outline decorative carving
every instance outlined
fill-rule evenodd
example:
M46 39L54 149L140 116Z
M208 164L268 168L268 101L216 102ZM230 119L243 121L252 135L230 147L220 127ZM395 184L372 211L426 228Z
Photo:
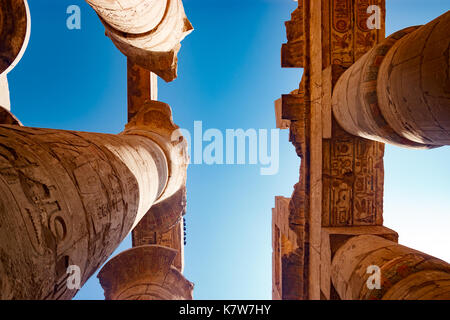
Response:
M0 125L0 242L0 269L3 275L2 285L6 289L0 292L0 299L70 299L77 291L68 289L65 282L67 265L77 265L82 269L82 285L110 255L163 191L168 179L166 157L160 148L150 139L138 136L97 134L46 129L38 129L7 125Z
M333 138L324 140L323 155L323 182L324 195L330 195L323 197L323 211L322 222L323 226L377 225L382 225L383 200L383 184L384 170L383 165L384 145L350 135L343 131L335 121L333 121Z

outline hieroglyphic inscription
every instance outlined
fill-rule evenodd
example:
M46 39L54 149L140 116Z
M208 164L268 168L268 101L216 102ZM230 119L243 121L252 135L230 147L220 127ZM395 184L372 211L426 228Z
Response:
M323 187L324 191L322 225L327 226L376 225L382 225L383 202L382 204L384 170L383 165L384 145L350 135L341 129L337 123L333 121L333 138L324 140L323 165Z
M35 299L69 299L77 292L68 290L66 283L68 265L78 265L82 270L83 284L112 253L130 230L137 215L139 203L139 186L134 174L130 170L137 160L145 155L130 147L141 137L107 135L2 125L0 129L0 221L0 267L2 280L0 298ZM123 162L113 152L133 153L128 163ZM10 279L21 278L21 282L10 283Z
M333 119L332 124L332 139L324 139L323 150L323 198L322 225L327 226L376 225L382 225L384 169L383 165L384 145L380 143L353 136L342 130ZM384 37L384 22L380 30L370 30L367 26L367 20L369 16L366 9L371 5L379 5L384 18L384 0L357 0L353 1L337 0L322 0L331 4L332 10L330 14L332 25L330 44L323 49L329 50L330 60L324 62L328 68L328 63L336 64L342 68L337 70L341 73L361 56L372 48L374 44ZM332 89L339 77L332 76ZM348 28L339 27L344 25L352 27ZM328 33L324 31L324 39Z

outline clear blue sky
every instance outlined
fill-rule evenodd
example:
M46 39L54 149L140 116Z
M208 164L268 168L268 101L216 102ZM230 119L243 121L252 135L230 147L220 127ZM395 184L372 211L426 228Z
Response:
M297 3L290 0L184 0L186 12L196 30L183 41L179 59L179 78L170 84L159 81L159 99L172 106L176 123L182 127L192 131L194 121L202 121L204 129L270 129L275 127L273 101L297 87L301 74L301 69L281 69L280 64L280 46L285 40L284 21L288 20ZM92 9L83 0L29 0L32 18L32 30L30 43L24 58L9 75L12 110L26 126L32 126L98 132L117 133L123 130L126 119L126 60L104 34L104 29ZM288 131L280 133L280 169L277 175L261 176L257 165L192 165L188 172L187 242L185 254L185 276L195 284L195 299L271 299L271 209L276 195L291 196L293 186L298 180L299 159L288 141ZM413 151L387 146L385 160L385 225L399 231L401 243L450 261L450 170L449 166L450 148L446 147L430 151ZM450 9L449 0L388 0L387 34L407 26L426 23ZM77 295L78 299L103 299L103 292L95 274ZM67 7L73 4L81 6L82 30L66 29ZM115 253L128 248L132 245L128 236Z

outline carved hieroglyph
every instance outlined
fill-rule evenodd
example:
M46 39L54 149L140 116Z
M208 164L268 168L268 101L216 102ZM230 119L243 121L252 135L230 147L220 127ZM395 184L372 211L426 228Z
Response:
M168 177L167 159L160 147L148 138L136 136L119 136L44 129L38 129L2 125L0 129L0 187L2 196L0 200L0 269L0 299L67 299L73 297L77 291L67 289L67 266L76 264L81 270L82 285L111 254L162 193L167 183Z
M86 0L99 15L105 27L107 36L111 38L116 47L134 63L156 74L166 81L173 81L177 75L177 54L181 47L180 42L194 29L185 15L183 4L181 0L118 0L114 1L100 0Z
M331 102L331 94L336 81L345 69L349 67L375 44L384 38L384 0L358 0L302 0L292 16L292 20L286 24L288 43L296 43L296 55L286 53L290 51L283 48L281 65L291 67L304 67L303 77L297 94L283 95L282 111L283 119L290 120L290 139L296 148L297 154L301 157L300 176L299 183L295 185L290 204L290 227L297 235L298 269L290 271L302 275L299 285L298 299L320 299L320 289L321 229L325 226L382 225L383 167L384 144L367 140L351 135L342 130L332 117ZM366 23L368 16L367 9L368 5L378 5L382 12L382 24L380 30L368 30Z
M421 27L410 27L395 33L374 48L345 72L339 80L333 95L333 110L337 120L346 131L365 138L412 148L433 148L450 144L450 67L449 55L450 36L448 31L450 27L450 11Z

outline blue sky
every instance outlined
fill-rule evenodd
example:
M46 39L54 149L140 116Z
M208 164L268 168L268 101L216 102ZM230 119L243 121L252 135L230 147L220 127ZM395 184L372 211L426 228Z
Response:
M288 20L297 3L290 0L184 0L184 6L195 31L183 41L179 59L179 78L170 84L159 81L159 100L172 105L175 122L181 127L192 131L194 121L203 121L203 129L271 129L275 127L273 101L297 87L301 74L301 69L281 69L280 64L280 46L285 40L284 21ZM93 10L82 0L29 0L32 18L31 40L24 58L9 75L12 111L27 126L43 127L98 132L117 133L123 130L126 120L126 59L104 35L104 29ZM185 253L185 276L195 284L195 299L271 299L271 209L276 195L291 196L293 186L298 180L299 159L288 141L288 132L284 129L280 134L280 168L277 175L261 176L259 165L190 165L188 175L187 242ZM450 197L450 170L449 165L450 149L446 147L430 151L413 151L387 146L385 160L385 225L399 232L401 243L450 261ZM428 22L450 8L449 0L388 0L387 33L409 26ZM77 295L77 299L104 299L102 291L95 274ZM81 6L81 30L66 29L67 7L73 4ZM128 237L118 249L117 253L132 246Z

